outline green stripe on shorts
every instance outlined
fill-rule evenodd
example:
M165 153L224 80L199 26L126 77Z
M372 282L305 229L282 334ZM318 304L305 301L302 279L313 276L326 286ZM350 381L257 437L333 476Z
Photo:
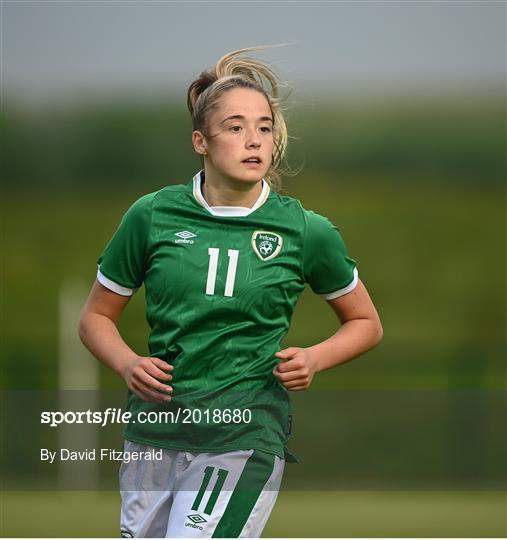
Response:
M274 470L275 456L261 451L255 450L247 462L233 492L226 508L212 536L214 538L227 538L238 537L245 525L263 489Z

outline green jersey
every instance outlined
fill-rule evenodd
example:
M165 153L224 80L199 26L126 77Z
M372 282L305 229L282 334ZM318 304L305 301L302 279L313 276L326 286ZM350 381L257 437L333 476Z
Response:
M290 406L288 393L271 372L279 360L274 356L288 330L295 305L306 283L326 300L348 293L355 287L358 279L355 261L350 258L338 230L327 218L303 208L299 200L273 192L263 179L261 196L252 207L210 207L202 195L201 184L205 179L202 170L189 183L169 186L140 198L126 212L118 229L99 258L98 281L120 295L130 295L144 284L146 297L146 317L151 330L149 341L150 354L175 366L172 375L173 399L168 405L148 404L129 391L128 408L139 421L129 423L123 435L129 440L164 448L198 452L223 452L246 449L257 449L284 457L289 429ZM165 411L164 420L153 423L140 421L153 411Z

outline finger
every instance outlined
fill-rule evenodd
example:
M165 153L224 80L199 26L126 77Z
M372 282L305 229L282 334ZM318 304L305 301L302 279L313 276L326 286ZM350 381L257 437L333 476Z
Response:
M144 401L151 402L155 402L155 400L145 392L140 389L139 387L134 384L131 384L130 389L135 395Z
M167 395L168 394L158 392L145 385L141 383L136 383L132 385L136 391L144 396L143 398L147 401L153 402L160 403L166 402L171 400L171 396Z
M167 385L160 382L145 371L144 370L140 370L135 373L134 377L135 381L147 387L147 388L156 390L163 393L170 392L172 391L172 387Z
M289 348L284 349L275 353L275 356L286 359L291 357L296 354L300 351L300 348L293 347L289 347Z
M298 371L290 371L292 372L284 373L274 373L275 377L280 381L284 383L299 380L303 379L302 378L302 374Z
M300 379L295 379L291 381L289 381L285 384L283 385L288 389L294 389L298 387L308 387L308 383L309 383L308 379L304 378L298 378Z
M155 364L151 363L145 366L145 371L155 378L165 380L172 380L172 375L166 373L160 369L155 365Z
M158 404L162 404L167 402L170 400L157 398L147 393L142 393L139 391L136 393L145 401L151 403Z
M154 364L159 368L165 371L171 371L174 369L172 365L158 358L154 357L150 357L153 363Z
M304 368L304 361L299 358L295 358L285 362L281 362L274 368L280 373L285 373L291 371L295 371Z
M301 350L301 347L288 347L286 348L279 351L279 352L283 354L293 354Z
M133 390L136 396L137 396L144 401L151 403L162 403L162 401L154 399L148 394L136 389L137 390Z
M305 390L309 387L302 385L300 386L299 386L288 388L289 391L300 391Z
M285 383L282 383L285 388L290 391L296 391L308 389L310 385L308 380L306 379L298 379L300 380L296 380Z

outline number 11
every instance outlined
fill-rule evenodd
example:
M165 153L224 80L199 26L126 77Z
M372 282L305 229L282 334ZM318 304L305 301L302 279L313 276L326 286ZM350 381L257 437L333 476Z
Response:
M210 257L206 289L206 295L215 295L215 290L216 278L218 265L219 253L220 252L219 248L209 248L208 253ZM229 261L225 287L224 296L232 297L233 293L239 252L238 250L229 249L228 252Z

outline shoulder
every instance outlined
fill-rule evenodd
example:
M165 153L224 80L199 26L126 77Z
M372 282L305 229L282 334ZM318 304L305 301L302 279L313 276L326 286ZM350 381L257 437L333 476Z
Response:
M148 206L161 203L172 200L172 199L176 199L185 194L188 190L188 186L181 184L172 185L166 186L158 190L144 195L138 198L134 203L134 205L144 206Z
M322 235L327 234L332 231L338 232L338 229L334 223L327 217L314 211L303 208L303 214L307 229L308 234Z
M139 231L135 234L147 234L151 230L155 214L168 214L167 210L178 205L178 198L183 191L182 186L178 185L174 185L165 187L159 190L145 194L134 200L124 213L120 225L120 231Z
M272 210L278 213L282 212L284 215L304 221L304 209L300 201L296 198L288 195L284 195L274 191L271 191L269 198Z
M299 199L291 196L282 195L273 191L273 201L279 208L284 210L294 216L299 218L302 222L303 227L311 232L327 231L332 228L336 228L332 222L325 216L312 210L306 208Z
M174 201L176 202L179 198L185 194L186 186L182 184L177 184L164 187L161 189L141 196L131 204L128 213L141 214L151 213L155 209L161 206L164 206Z

